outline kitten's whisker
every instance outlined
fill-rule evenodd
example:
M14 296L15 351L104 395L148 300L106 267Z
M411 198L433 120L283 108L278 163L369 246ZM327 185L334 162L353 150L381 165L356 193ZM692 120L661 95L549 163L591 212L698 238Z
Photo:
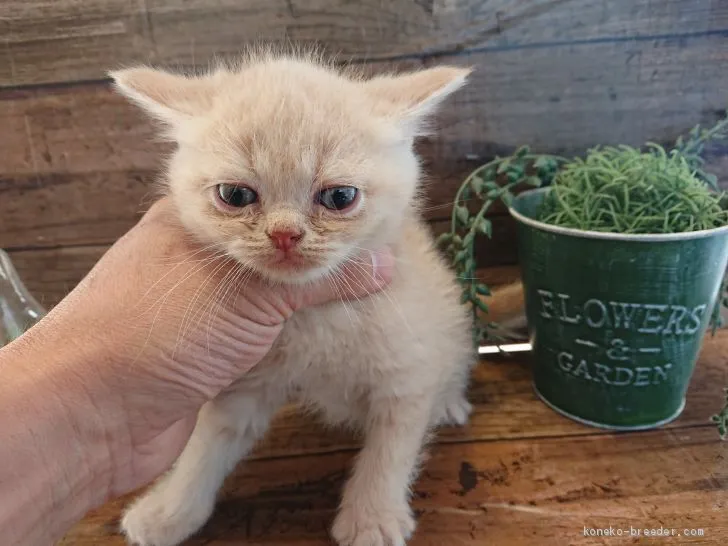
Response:
M188 316L192 310L194 304L194 300L198 294L209 280L211 278L215 275L215 271L217 271L221 264L217 264L214 270L210 272L198 286L193 295L193 300L187 306L183 314L182 319L178 327L177 336L172 354L173 358L177 354L177 350L183 341L183 330L185 334L186 332L184 327L188 319ZM223 260L222 264L225 264Z
M183 316L183 319L178 332L178 336L176 345L172 355L173 359L179 345L184 339L197 313L195 306L204 288L219 271L229 263L230 259L227 255L225 259L212 270L198 288L195 293Z
M337 271L335 276L349 291L355 300L359 301L362 298L354 295L355 291L349 279L345 276L341 274L341 271ZM342 304L346 307L347 303L361 325L362 319L356 311L350 301L342 300ZM361 288L365 290L364 286L356 279L351 279L352 281L356 281L360 286Z
M148 288L142 299L158 284L162 281L169 275L174 272L177 268L189 262L192 258L201 253L203 253L218 245L216 242L215 244L209 245L199 249L193 252L189 257L182 261L177 263L172 269L168 271L154 283ZM182 254L174 257L180 257L187 253ZM201 260L207 259L206 257ZM165 265L171 265L169 264L162 264ZM218 253L213 253L214 255Z
M214 311L222 300L218 296L225 288L229 282L233 279L236 272L240 264L236 264L233 268L226 273L223 278L219 280L217 284L210 294L207 302L201 305L202 310L198 324L199 326L204 319L206 315L208 319L208 327L206 333L207 354L211 355L210 340L210 335L212 322Z
M337 281L336 270L330 272L331 274L327 273L326 278L331 282L332 286L339 297L346 313L353 328L355 326L352 315L349 309L346 304L346 302L343 298L344 294L339 288Z
M411 260L408 260L402 257L394 255L393 258L395 262L406 264L416 263ZM366 253L371 253L372 250L364 247L360 247L352 244L351 248L362 251ZM344 256L341 258L349 260L357 259L357 256ZM369 266L371 263L366 263L363 265Z
M181 338L184 338L193 326L195 320L199 315L199 320L203 320L207 309L207 305L214 299L214 295L221 285L228 277L231 271L227 271L222 278L218 278L214 281L215 285L211 290L206 301L198 303L199 299L204 296L204 288L219 275L223 268L232 261L229 256L225 256L228 258L216 266L200 285L194 295L188 308L190 312L183 321L181 328L183 333Z
M137 305L142 302L147 295L162 281L179 267L188 263L203 264L200 266L194 266L191 268L192 274L204 268L206 264L219 258L223 254L213 254L199 260L195 260L194 262L181 262L154 282L139 299ZM189 271L183 275L183 279L189 278L190 272ZM158 303L161 298L157 298L150 307L152 307Z
M396 300L396 298L386 287L378 293L381 294L389 301L393 308L399 315L408 330L414 335L414 331L406 317L402 308ZM361 272L373 279L372 274L368 268L354 262L352 262L352 266L359 268Z
M241 272L242 267L239 263L232 271L228 279L222 283L220 290L213 294L211 301L213 302L212 307L208 315L208 322L206 338L208 354L210 354L211 336L213 323L221 316L225 314L226 310L225 305L232 287L238 278Z
M419 210L421 213L434 211L442 209L451 208L459 201L451 201L435 205L431 205L420 207ZM477 199L465 199L458 202L465 203L470 201L474 201Z
M158 303L158 306L151 323L148 338L151 333L161 313L165 303L175 290L184 283L197 274L214 261L198 266L188 273L154 302L149 308L150 312ZM141 319L145 313L143 311L138 315L137 320Z
M352 310L357 318L360 326L359 334L370 339L372 341L368 331L365 327L362 327L363 323L363 319L361 316L361 314L354 310L353 306L351 306ZM347 279L342 274L341 270L338 269L334 271L335 276L339 278L342 281L346 282L350 290L353 294L353 290ZM362 290L366 293L366 288L360 280L352 278L351 280L357 283ZM363 296L354 298L359 302L367 298ZM344 300L342 300L342 304L346 307L347 302Z
M192 259L184 260L186 261L175 265L182 265L185 263L199 263L208 260L211 255L205 256L207 257L196 259ZM227 254L223 251L222 251L214 253L217 255L223 255Z
M216 319L219 315L218 310L223 313L225 310L225 304L228 298L231 294L231 289L238 283L240 278L245 275L246 270L244 264L238 263L233 270L234 273L227 285L224 292L213 309L208 322L207 340L208 344L208 353L209 351L210 335L213 319ZM234 289L232 293L235 293Z
M203 252L207 251L216 247L220 247L224 249L225 245L226 244L217 242L218 243L212 243L199 248L190 250L185 252L167 257L159 262L165 265L169 265L169 262L166 260L171 260L184 257L190 257ZM175 261L170 263L176 263Z
M203 269L208 264L204 264L194 268L191 272L189 272L179 281L173 286L154 303L150 307L150 311L159 302L159 306L153 317L152 322L148 329L147 335L141 348L137 352L134 358L129 365L129 368L132 369L142 354L149 342L162 309L165 303L174 290L195 274ZM218 256L213 259L218 259L223 256Z
M249 267L250 262L248 260L245 265L246 265L246 270L241 280L233 302L233 308L237 310L237 301L240 294L243 293L249 282L255 274L255 270Z
M221 258L223 256L214 256L209 259L208 262L202 264L194 267L189 271L177 282L156 300L150 306L148 310L152 310L158 303L159 305L152 322L150 329L150 334L154 326L164 304L174 290L193 276L201 271L210 263L212 263L216 260ZM142 312L137 317L138 320L145 314Z

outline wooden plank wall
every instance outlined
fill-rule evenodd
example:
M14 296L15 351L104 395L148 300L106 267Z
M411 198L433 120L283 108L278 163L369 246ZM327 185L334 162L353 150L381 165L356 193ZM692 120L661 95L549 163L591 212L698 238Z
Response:
M537 151L577 154L596 144L670 141L696 123L710 124L724 114L728 99L728 1L722 0L393 0L92 0L4 0L0 5L0 241L0 246L10 250L31 287L49 305L54 303L81 278L105 248L133 224L153 196L161 155L168 148L156 140L149 121L108 89L106 70L140 62L182 67L205 66L215 57L230 58L254 40L315 44L346 62L360 63L373 72L446 63L474 66L472 83L449 102L438 118L440 133L418 144L428 170L428 217L436 232L443 230L455 189L467 172L488 158L528 142ZM485 265L509 264L516 260L514 226L501 210L495 218L495 241L482 243L481 262ZM728 180L728 144L710 147L710 164L724 181Z

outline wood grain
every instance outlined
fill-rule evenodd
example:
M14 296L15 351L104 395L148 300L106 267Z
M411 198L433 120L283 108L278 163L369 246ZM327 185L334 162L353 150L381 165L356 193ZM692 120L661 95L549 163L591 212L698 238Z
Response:
M715 427L706 423L706 417L718 407L728 375L724 363L728 357L728 331L721 331L714 339L707 338L689 392L687 409L677 422L651 432L615 434L592 429L565 419L548 409L533 395L527 364L518 360L482 363L475 371L470 397L476 408L469 427L441 431L414 487L414 505L420 526L410 546L501 544L522 545L604 544L604 538L584 537L584 528L649 529L702 530L702 537L680 536L677 544L724 544L728 536L723 514L728 504L728 463ZM246 544L250 545L329 545L326 532L335 514L339 493L359 443L349 435L321 431L314 423L288 410L275 419L266 441L227 481L215 514L200 534L186 543L190 546ZM121 510L135 495L128 495L96 510L75 526L61 543L66 546L124 545L117 531ZM636 543L651 543L644 537Z
M467 427L442 429L436 441L441 444L472 442L491 442L501 440L546 437L576 437L611 433L594 429L571 421L557 414L539 401L533 391L530 365L527 358L504 357L496 361L483 361L474 371L469 398L476 408ZM349 434L331 431L322 431L314 418L301 416L295 408L291 407L282 412L273 423L270 433L256 450L254 457L259 459L337 451L359 447L359 441ZM721 407L723 385L728 385L728 372L723 364L728 358L728 331L721 331L716 339L707 338L698 363L699 369L690 386L686 408L680 418L666 427L680 429L709 425L709 417Z
M414 505L420 525L410 546L498 544L520 545L543 544L604 544L604 539L584 538L584 527L647 528L703 529L703 537L680 537L679 544L722 544L728 537L722 511L726 508L728 480L724 451L711 428L699 427L676 431L666 430L617 436L597 435L442 445L434 447L414 488ZM265 544L270 545L329 545L326 531L334 518L339 491L352 461L352 451L306 456L256 460L243 465L230 477L212 520L187 545ZM62 544L83 546L94 544L123 545L123 540L116 532L120 510L131 499L129 495L90 514L68 534Z
M489 441L506 438L520 437L587 434L592 430L562 418L541 404L535 404L529 368L525 362L501 359L496 363L479 366L474 374L471 399L477 406L468 429L450 429L441 434L442 441L455 442L475 440ZM92 246L16 252L10 253L21 277L32 293L49 308L64 296L91 268L105 250L106 246ZM721 330L715 338L706 338L695 379L691 384L686 411L672 426L683 427L706 424L709 417L720 405L722 386L728 384L728 369L723 365L728 359L728 330ZM279 456L345 449L357 446L356 441L347 434L324 433L314 424L315 420L301 416L294 408L289 408L280 415L273 426L273 430L257 453L259 457ZM485 269L480 272L480 277L493 286L509 283L518 278L518 267L511 266Z
M484 362L476 369L470 398L476 408L469 426L440 432L413 490L419 528L410 546L503 544L520 545L606 544L603 537L584 536L585 528L643 529L695 530L703 535L675 537L679 544L724 544L728 536L723 514L728 504L728 463L714 426L706 423L706 417L718 407L728 375L724 363L728 357L728 331L706 340L689 393L686 411L676 422L656 431L618 434L592 429L563 418L545 407L533 394L527 365L521 360ZM246 544L323 546L329 543L326 532L334 517L340 491L360 442L346 434L321 431L309 418L300 418L289 408L275 419L267 438L251 458L229 477L212 519L197 536L185 543L190 546ZM121 511L135 495L127 495L92 512L66 535L62 546L124 545L117 531ZM655 538L633 539L634 543L648 543Z
M4 0L0 5L0 247L8 248L23 280L44 305L51 308L90 270L110 244L133 225L154 197L162 158L171 148L157 139L151 122L113 93L103 79L108 69L139 62L188 68L206 66L214 57L230 58L254 40L316 44L371 73L446 63L475 67L470 84L447 103L437 118L438 132L417 144L426 169L427 216L436 235L446 229L455 190L466 174L482 162L527 143L536 151L576 155L597 144L668 142L697 123L712 124L728 107L728 3L717 0L390 0L83 0ZM702 529L703 536L666 539L675 544L728 544L728 467L724 448L707 418L721 406L722 387L728 383L728 329L705 341L682 417L661 430L618 435L573 423L548 409L533 394L529 365L523 360L505 357L481 363L474 372L470 397L476 407L468 427L440 431L414 490L419 529L410 546L538 545L656 543L657 538L608 538L584 536L584 527ZM314 420L287 406L275 420L266 439L228 481L213 520L189 545L325 546L342 484L361 441L349 433L322 430ZM494 241L482 240L478 253L487 283L495 285L515 279L516 246L514 225L500 206L494 208ZM97 509L75 527L61 543L67 546L122 545L117 518L130 496ZM708 147L709 167L728 189L728 142Z
M10 251L9 254L25 285L41 304L47 308L53 307L87 274L108 248L108 245L74 246ZM482 271L483 278L492 286L498 286L513 281L518 275L518 269L514 266L501 265L505 257L505 263L515 263L514 247L496 247L487 240L482 238L478 250L483 262L490 261L491 266ZM495 235L499 241L512 241L512 234L509 230L513 228L512 221L502 218L503 222L495 222ZM445 227L439 223L432 226L440 230Z
M437 62L467 64L477 67L469 86L454 96L437 118L438 133L419 144L426 168L427 217L434 220L448 217L456 188L468 172L497 153L506 153L527 142L538 152L576 154L596 144L639 144L649 140L668 142L697 123L711 124L726 112L728 80L728 59L725 55L728 37L710 35L700 38L585 43L569 47L540 47L479 52L437 58ZM171 149L157 140L151 122L102 84L81 84L67 88L0 91L0 199L4 202L0 223L0 246L21 248L67 244L111 243L135 221L153 191L162 156ZM728 144L722 143L708 148L709 166L728 186ZM392 69L393 63L379 63L372 70ZM414 64L427 67L436 61L424 60Z
M94 245L90 246L65 247L8 252L20 277L30 292L45 309L50 309L71 291L91 269L107 249L107 245Z
M444 54L475 49L499 52L540 47L571 49L583 43L623 43L658 38L678 42L692 36L701 38L722 34L728 27L728 5L710 0L615 0L606 5L602 0L497 0L486 2L475 0L358 0L219 0L213 3L203 0L54 0L5 0L0 7L0 34L4 39L4 62L0 64L0 86L96 79L103 77L108 69L139 62L185 65L205 65L214 57L230 57L253 41L317 44L343 57L361 60L381 60L426 54Z

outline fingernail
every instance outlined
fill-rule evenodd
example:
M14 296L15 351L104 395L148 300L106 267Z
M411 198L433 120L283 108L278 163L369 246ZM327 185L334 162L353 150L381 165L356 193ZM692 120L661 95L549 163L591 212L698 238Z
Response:
M372 266L373 274L374 279L377 280L379 279L379 275L378 271L379 265L379 259L376 252L370 252L370 257Z
M373 271L373 277L378 284L383 284L389 282L391 279L391 275L394 259L389 249L382 249L370 253L371 260Z

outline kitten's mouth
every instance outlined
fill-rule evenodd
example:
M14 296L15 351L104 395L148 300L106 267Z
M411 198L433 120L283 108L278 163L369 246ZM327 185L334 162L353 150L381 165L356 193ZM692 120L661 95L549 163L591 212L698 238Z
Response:
M300 270L315 265L301 254L297 252L289 252L277 251L275 255L270 258L269 263L270 268L282 270Z
M259 262L258 270L266 277L280 282L289 283L311 282L325 275L328 270L327 262L317 255L311 256L297 251L287 252L277 251L269 254Z
M296 249L291 249L287 251L279 250L271 250L257 259L257 269L263 276L279 282L290 283L309 282L323 275L327 269L324 257L317 254L309 254Z

